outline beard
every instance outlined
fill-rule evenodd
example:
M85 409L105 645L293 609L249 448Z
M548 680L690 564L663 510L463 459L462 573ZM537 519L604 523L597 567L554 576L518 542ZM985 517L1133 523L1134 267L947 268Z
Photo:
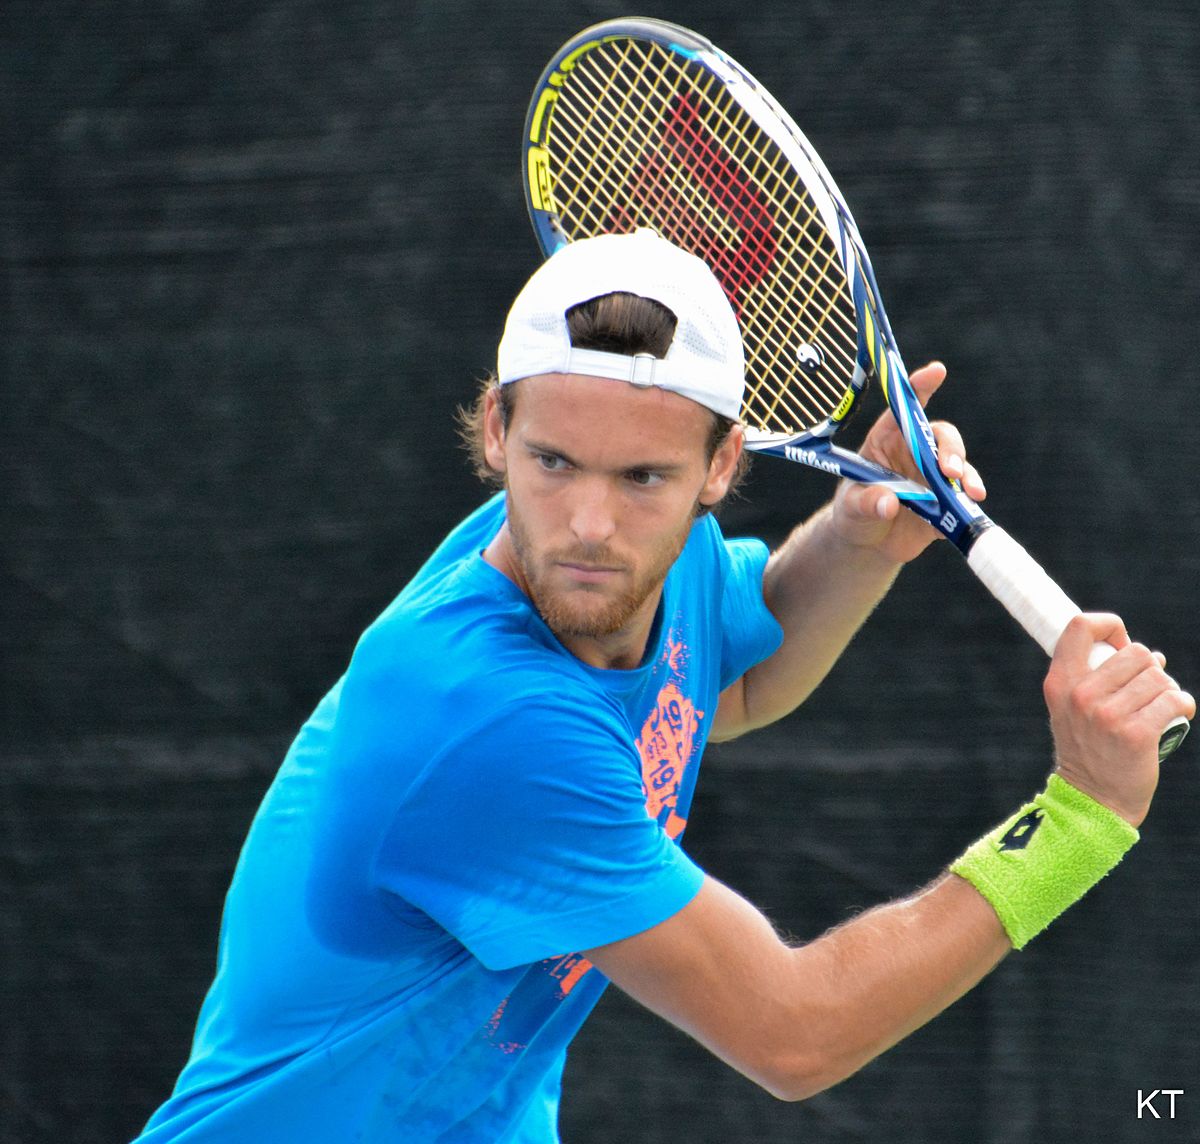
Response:
M645 567L640 572L632 568L607 545L576 545L537 554L510 495L508 505L508 525L513 550L525 582L525 589L544 622L559 639L581 638L596 639L614 635L626 627L661 587L671 567L682 551L690 532L692 519L677 533L664 540L650 555ZM552 578L555 567L563 563L621 569L623 586L615 589L608 585L579 585L570 590L554 585Z

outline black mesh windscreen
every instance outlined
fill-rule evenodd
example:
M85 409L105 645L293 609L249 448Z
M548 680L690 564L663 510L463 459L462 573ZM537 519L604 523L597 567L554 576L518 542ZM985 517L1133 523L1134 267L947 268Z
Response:
M539 258L522 202L519 146L527 98L547 59L574 32L623 8L315 0L110 5L18 2L0 14L0 387L0 1144L89 1144L130 1139L175 1082L213 966L221 900L254 808L295 729L341 672L359 635L451 526L484 496L457 445L453 413L491 367L507 306ZM670 2L654 14L694 27L752 70L811 137L854 209L909 367L938 356L951 374L931 413L958 422L992 492L987 505L1084 607L1116 610L1192 687L1200 686L1194 595L1200 580L1200 450L1190 394L1200 246L1200 20L1186 3L834 4ZM610 992L570 1053L561 1126L566 1142L971 1142L1199 1140L1200 792L1191 742L1169 764L1140 845L1089 897L961 1003L846 1083L802 1105L778 1104L658 1020ZM923 882L1042 784L1051 750L1040 690L1045 661L943 545L905 573L826 682L793 718L709 753L687 836L695 857L802 940ZM832 491L824 474L759 459L746 495L721 511L727 532L777 541ZM1179 1088L1172 1120L1164 1097L1138 1119L1138 1094Z

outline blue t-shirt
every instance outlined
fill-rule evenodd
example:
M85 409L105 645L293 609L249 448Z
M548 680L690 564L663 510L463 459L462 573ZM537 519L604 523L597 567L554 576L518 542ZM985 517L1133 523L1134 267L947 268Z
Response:
M762 603L761 580L767 551L760 541L725 541L712 517L700 518L670 574L642 665L629 671L592 669L564 649L517 586L480 556L504 520L500 495L462 522L361 640L346 673L300 731L252 824L225 903L215 979L200 1013L192 1053L172 1096L150 1120L139 1143L301 1144L305 1142L545 1142L557 1140L557 1105L566 1047L607 983L578 952L641 932L676 913L696 894L704 876L678 846L719 692L779 645L782 632Z

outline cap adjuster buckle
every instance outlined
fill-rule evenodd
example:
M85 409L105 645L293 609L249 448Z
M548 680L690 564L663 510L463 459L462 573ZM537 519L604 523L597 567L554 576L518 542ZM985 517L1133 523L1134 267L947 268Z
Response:
M655 364L658 359L653 355L648 353L639 353L632 356L628 381L639 388L651 387L654 383Z

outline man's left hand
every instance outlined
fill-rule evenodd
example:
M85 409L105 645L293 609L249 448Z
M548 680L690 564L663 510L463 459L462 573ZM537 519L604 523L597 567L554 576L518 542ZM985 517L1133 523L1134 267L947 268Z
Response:
M840 536L851 545L874 548L891 561L899 564L913 559L941 534L915 514L903 508L895 494L885 488L843 480L834 498L834 522ZM911 479L921 479L893 415L888 410L881 414L860 446L861 455ZM978 502L986 498L986 489L976 469L967 460L962 436L952 424L936 421L931 423L937 445L940 469L946 477L959 480L965 493ZM923 407L947 378L946 366L934 361L914 371L909 379Z

